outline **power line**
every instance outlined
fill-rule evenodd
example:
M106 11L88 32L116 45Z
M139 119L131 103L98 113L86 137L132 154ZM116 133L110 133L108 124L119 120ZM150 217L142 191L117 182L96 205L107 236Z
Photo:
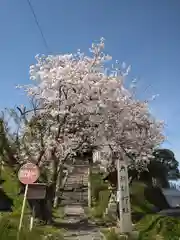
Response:
M35 22L41 35L44 45L47 51L49 52L49 48L45 37L43 33L42 29L39 23L33 7L30 1L31 0L27 0L29 6L32 13L34 17Z

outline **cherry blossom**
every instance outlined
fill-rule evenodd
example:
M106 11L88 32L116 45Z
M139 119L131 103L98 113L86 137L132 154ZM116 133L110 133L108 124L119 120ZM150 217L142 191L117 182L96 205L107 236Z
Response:
M45 165L54 157L60 162L66 161L67 156L73 156L77 149L85 150L89 147L103 149L107 145L111 153L115 152L120 157L123 150L129 157L129 164L138 167L146 165L147 161L151 156L153 149L161 144L164 140L163 131L163 122L157 120L150 114L148 101L140 101L133 96L135 80L132 87L126 90L124 83L130 69L123 63L121 68L114 66L110 69L106 69L106 62L111 60L110 56L104 53L104 39L101 39L99 43L93 44L90 50L90 56L87 56L78 50L76 54L71 54L43 56L36 56L37 63L30 67L30 77L32 84L28 86L23 86L29 98L35 98L38 104L34 118L36 128L32 128L26 125L23 130L24 134L21 147L21 152L22 158L27 160L30 158L37 162L41 155L41 164ZM106 153L108 159L104 156L102 160L110 162L110 155Z

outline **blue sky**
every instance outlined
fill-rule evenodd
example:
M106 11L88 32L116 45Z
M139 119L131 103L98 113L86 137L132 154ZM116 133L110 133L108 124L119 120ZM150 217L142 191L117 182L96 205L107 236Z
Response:
M161 94L158 98L152 105L152 111L159 119L164 119L167 124L165 131L169 141L164 145L175 151L176 157L180 162L180 145L179 141L180 135L179 127L180 113L180 107L179 103L180 97L180 69L179 65L180 61L180 0L75 0L30 0L33 6L44 34L48 43L51 53L59 53L74 52L79 48L83 51L87 51L90 46L92 41L97 40L103 36L106 40L106 50L113 58L132 65L131 78L137 77L139 84L139 94L144 97L149 97L154 94ZM14 86L18 84L25 84L29 83L28 71L31 64L35 62L34 57L37 53L43 53L47 54L47 52L29 7L27 1L23 0L2 0L0 3L0 75L1 79L0 96L0 109L26 103L26 99Z

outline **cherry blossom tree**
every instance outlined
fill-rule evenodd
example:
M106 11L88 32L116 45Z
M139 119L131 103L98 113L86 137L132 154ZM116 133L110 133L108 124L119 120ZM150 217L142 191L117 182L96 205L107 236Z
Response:
M124 82L130 68L119 67L115 66L110 69L106 69L106 62L111 60L110 56L104 53L104 39L101 39L99 43L93 44L90 50L90 56L86 56L78 50L76 54L54 55L44 56L36 56L37 64L30 66L30 78L33 84L26 86L20 86L26 90L28 97L35 99L37 104L33 111L33 115L30 121L35 123L35 127L31 128L30 124L23 125L22 132L22 138L20 155L22 159L33 161L41 166L51 169L55 172L54 180L57 180L57 174L60 170L61 166L69 159L74 156L77 150L84 151L89 148L97 148L101 149L105 146L108 146L111 155L116 152L116 157L120 157L122 151L129 156L129 160L128 164L137 168L145 166L152 155L153 149L161 144L164 139L162 132L163 128L163 123L155 119L149 112L148 101L143 102L136 99L131 90L125 88ZM114 159L113 157L108 159L108 163L113 163L109 160ZM21 116L24 116L28 111L24 111Z

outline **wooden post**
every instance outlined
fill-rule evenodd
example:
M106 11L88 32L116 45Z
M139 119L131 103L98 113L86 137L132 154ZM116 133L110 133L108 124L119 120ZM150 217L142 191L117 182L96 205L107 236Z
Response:
M32 215L30 219L30 230L31 232L34 224L35 212L35 206L33 206L32 211Z
M88 207L91 208L92 204L91 187L91 182L92 168L92 163L90 159L89 161L88 176Z

